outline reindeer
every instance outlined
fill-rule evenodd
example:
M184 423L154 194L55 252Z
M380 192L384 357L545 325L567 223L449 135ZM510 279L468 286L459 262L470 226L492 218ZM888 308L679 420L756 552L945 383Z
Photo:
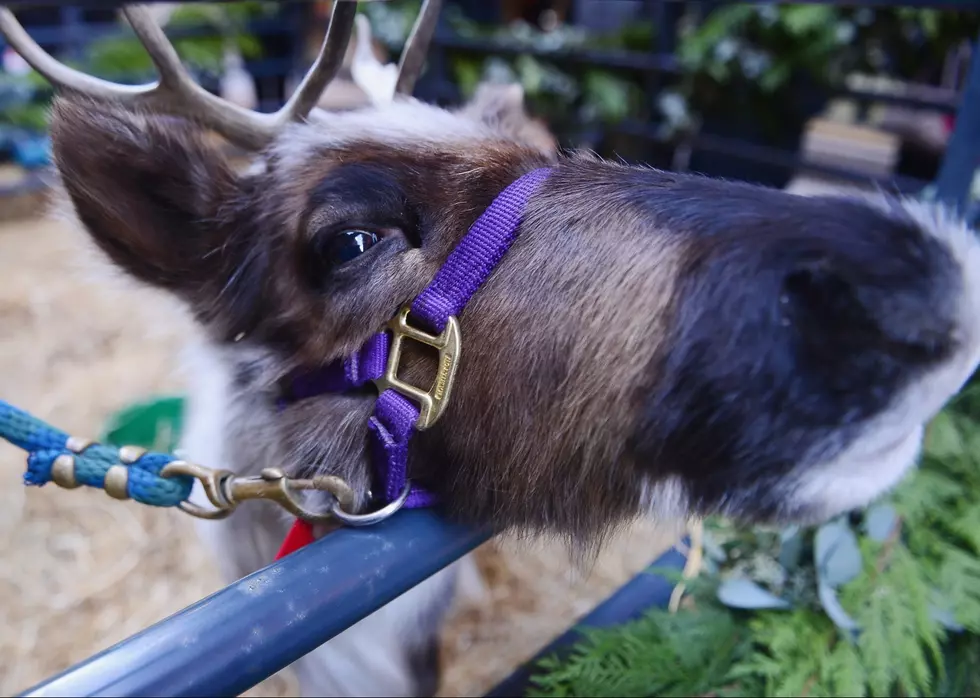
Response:
M425 346L405 342L398 377L414 386L453 383L436 422L416 431L405 447L409 486L423 486L449 518L505 531L562 536L578 551L594 550L612 528L641 516L666 521L720 513L740 521L814 523L868 503L897 484L917 459L925 424L968 379L980 359L980 246L964 222L940 206L885 194L805 197L755 186L610 162L588 154L548 152L507 131L501 114L438 108L410 97L440 3L426 0L401 60L392 98L352 111L328 114L313 107L345 54L356 12L354 2L336 1L320 56L280 112L260 115L223 103L191 82L162 32L139 6L123 10L157 66L160 83L137 88L114 85L73 71L46 55L4 10L0 26L7 40L60 91L52 107L51 135L58 188L68 213L117 268L183 302L196 319L185 451L195 462L254 475L273 465L295 476L331 475L346 483L346 512L366 514L396 504L373 468L380 403L393 394L418 415L420 406L390 385L292 394L293 380L351 360L393 320L420 327L417 305L490 213L509 201L513 242L487 263L488 275L453 322L461 351L450 375ZM431 695L437 686L437 636L460 569L451 566L294 664L306 695ZM257 503L220 523L203 524L229 580L271 562L291 522ZM260 156L266 166L238 174L203 135L207 127ZM336 513L341 492L312 492L307 508Z

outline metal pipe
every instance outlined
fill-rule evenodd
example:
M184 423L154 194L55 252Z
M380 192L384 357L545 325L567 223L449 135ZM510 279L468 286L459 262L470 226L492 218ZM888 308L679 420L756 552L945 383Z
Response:
M486 541L490 533L447 523L430 510L402 511L387 521L365 529L344 528L225 588L21 694L27 696L237 696L297 660Z
M980 37L973 45L973 54L953 132L948 142L942 164L936 180L936 190L937 198L957 208L961 213L965 210L973 180L980 167Z

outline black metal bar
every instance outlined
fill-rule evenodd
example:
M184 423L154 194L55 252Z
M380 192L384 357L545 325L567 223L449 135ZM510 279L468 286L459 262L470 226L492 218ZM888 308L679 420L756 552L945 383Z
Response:
M447 50L463 52L502 55L528 55L549 60L558 64L566 63L611 68L641 72L657 71L667 73L678 73L679 65L675 57L671 55L621 50L544 50L523 45L510 44L492 40L467 38L441 33L433 37L432 44Z
M926 109L933 109L948 113L955 112L961 103L961 99L959 95L946 99L938 98L932 99L908 95L898 95L845 88L830 90L833 97L844 97L864 103L877 102L897 106Z
M79 59L81 56L83 43L82 36L82 32L84 28L84 24L82 20L82 10L76 6L66 6L61 9L61 20L62 40L65 46L67 56L73 59Z
M658 75L679 75L682 71L680 65L673 53L662 51L656 53L620 50L548 50L491 40L455 36L446 32L438 32L432 41L433 49L490 55L505 55L510 56L529 55L559 64L571 64ZM832 95L845 97L862 102L877 102L899 106L933 109L949 112L955 111L959 103L958 98L942 99L932 99L909 95L897 95L844 88L832 90ZM977 6L980 12L980 0Z
M838 178L859 183L873 183L905 193L916 193L926 186L928 182L909 177L896 175L886 178L879 178L838 167L808 162L800 158L798 154L766 146L758 145L735 139L701 133L691 140L696 149L725 154L751 161L783 168L792 171L796 170ZM631 121L625 121L610 127L612 130L657 141L663 140L654 124Z
M975 174L980 165L980 40L974 46L970 67L963 92L962 105L957 113L954 129L947 146L936 182L937 198L946 201L960 210L964 210Z
M233 584L25 692L24 696L236 696L282 669L486 541L490 533L449 524L431 511L405 511L378 525L359 529L342 529Z
M80 30L84 29L86 42L107 37L127 36L122 24L107 22L78 23L74 29L69 26L60 25L38 26L26 26L25 28L33 39L42 46L77 41ZM198 26L179 26L166 29L168 35L172 40L180 39L216 36L220 34L212 27L200 25ZM285 23L275 20L257 19L250 21L248 27L249 31L257 36L265 36L288 32L290 28Z
M625 623L638 618L651 608L666 608L675 585L652 571L657 568L681 570L687 558L675 546L655 560L648 568L636 576L567 631L550 643L503 681L486 694L486 698L505 698L524 695L535 672L535 666L540 659L553 654L565 654L582 638L581 631L583 627L608 627ZM689 545L686 539L684 545Z

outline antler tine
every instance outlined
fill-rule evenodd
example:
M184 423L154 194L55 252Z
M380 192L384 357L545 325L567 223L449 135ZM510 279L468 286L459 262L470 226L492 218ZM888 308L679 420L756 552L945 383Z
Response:
M289 121L301 121L306 118L316 105L323 92L341 68L353 31L357 7L356 0L334 0L330 22L320 51L313 65L301 83L287 102L275 115L279 126Z
M132 104L144 99L152 91L153 85L143 85L135 86L121 85L82 73L59 62L43 50L31 37L8 8L0 6L0 33L28 64L55 87L101 99L111 99L127 104Z
M153 110L192 118L213 129L234 143L249 150L262 150L288 122L304 120L314 108L322 92L340 69L352 34L357 7L356 0L335 0L330 22L319 56L299 87L283 107L273 114L264 114L245 109L213 95L196 83L184 68L176 51L146 5L133 5L123 8L123 14L150 56L159 75L157 83L136 86L122 85L91 76L64 65L45 52L29 35L9 9L0 6L0 31L9 43L25 60L57 89L85 95L101 101L112 101L131 108L145 106Z
M153 17L151 9L144 5L122 7L122 13L145 48L157 71L162 85L175 92L185 91L193 82L181 62L177 52Z
M427 52L437 26L439 15L442 5L442 0L424 0L418 16L404 47L398 68L398 76L395 88L395 94L411 95L423 67Z
M66 66L49 55L33 40L8 8L0 7L0 31L12 47L57 90L64 90L103 101L116 103L132 109L142 107L195 119L217 131L234 143L251 150L260 150L272 140L276 132L276 122L272 115L262 114L241 108L209 93L194 82L186 72L170 42L145 6L132 6L124 9L124 15L147 50L160 76L160 82L135 86L123 85L91 76Z
M149 55L159 75L159 83L148 93L147 100L156 109L193 118L212 128L233 142L249 150L260 150L273 140L278 130L276 116L251 111L213 95L195 82L184 67L176 51L146 5L131 5L123 8L123 14Z

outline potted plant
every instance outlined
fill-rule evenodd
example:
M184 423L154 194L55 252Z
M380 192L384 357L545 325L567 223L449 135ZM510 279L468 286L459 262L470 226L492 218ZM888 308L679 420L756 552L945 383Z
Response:
M694 116L692 130L792 152L797 149L805 123L823 107L829 89L842 75L853 34L840 18L838 8L824 5L730 5L719 6L700 23L690 14L682 21L678 51L682 74L676 90ZM782 167L753 163L738 157L695 149L689 167L717 176L752 180L774 186L783 186L791 173Z
M843 87L848 76L857 73L888 75L906 80L939 81L947 53L975 37L980 25L975 13L897 8L874 9L818 5L732 4L718 7L700 22L690 13L682 23L678 53L682 69L674 97L689 114L687 131L676 129L675 137L685 137L697 132L734 139L795 153L806 122L821 110L832 92ZM752 180L775 186L783 186L792 173L784 167L750 163L744 158L695 150L690 168L718 176Z

